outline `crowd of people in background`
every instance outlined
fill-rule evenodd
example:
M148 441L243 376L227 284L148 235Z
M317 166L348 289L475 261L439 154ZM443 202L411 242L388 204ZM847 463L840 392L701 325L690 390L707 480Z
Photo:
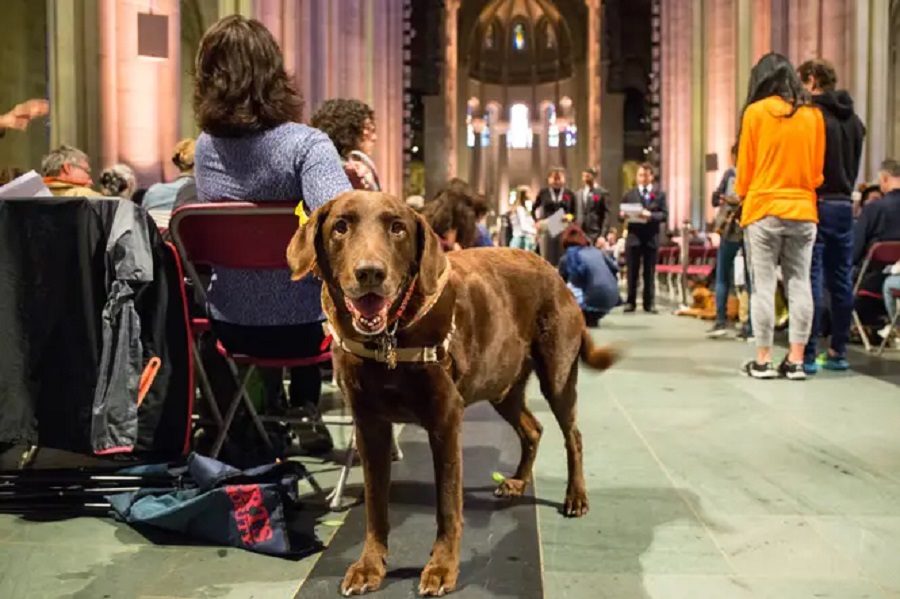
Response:
M894 314L889 290L900 287L900 264L871 264L863 277L863 286L883 301L860 306L853 291L856 274L873 242L900 240L900 164L889 159L883 163L878 183L865 185L854 195L865 132L848 92L838 90L835 69L824 60L808 61L797 69L783 55L767 54L753 69L730 167L711 197L716 216L708 235L718 243L715 273L716 317L710 337L728 336L728 298L738 286L749 296L749 316L737 336L756 340L756 356L741 367L744 374L756 378L802 379L819 369L846 370L854 306L875 335L891 335L883 317ZM94 183L89 156L65 144L46 154L39 171L54 196L114 196L141 204L152 216L164 219L177 207L195 202L300 200L308 213L350 189L382 190L373 156L377 135L375 111L359 99L330 99L318 107L307 124L300 124L303 105L274 37L260 22L233 15L214 24L203 36L195 62L193 104L201 136L180 140L171 154L178 176L140 190L133 169L121 163L107 167ZM611 201L596 169L584 168L578 189L568 188L565 169L553 168L533 200L529 187L519 187L511 204L501 209L503 226L490 232L491 202L462 180L453 179L429 201L413 196L407 204L424 215L447 251L497 245L538 252L560 272L592 327L619 305L635 313L640 287L643 312L656 313L656 267L669 216L666 192L658 187L654 165L645 162L637 168L635 185L622 198L617 215L610 212ZM217 269L209 285L209 311L216 337L232 351L276 358L316 353L324 339L319 282L312 278L293 284L285 273ZM317 451L331 450L331 440L318 412L322 375L317 365L293 369L286 396L279 370L265 374L265 385L286 409L300 412L309 424L305 446ZM34 99L0 116L0 131L26 128L33 119L47 114L47 102ZM789 351L776 367L773 355L774 335L781 322L776 305L780 293L788 309ZM820 355L817 345L822 333L829 332L830 344ZM625 283L624 301L618 288L621 278Z

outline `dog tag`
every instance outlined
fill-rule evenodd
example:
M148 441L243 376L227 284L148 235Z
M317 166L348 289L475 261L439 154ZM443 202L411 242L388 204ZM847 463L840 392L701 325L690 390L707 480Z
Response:
M396 368L397 363L396 346L396 340L393 334L386 333L381 337L380 342L381 346L380 351L384 360L387 365L388 369L392 370Z

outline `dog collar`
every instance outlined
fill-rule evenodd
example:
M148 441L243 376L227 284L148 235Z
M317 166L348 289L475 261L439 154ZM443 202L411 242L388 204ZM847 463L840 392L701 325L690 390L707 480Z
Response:
M393 333L384 333L370 342L361 342L341 338L333 325L328 324L330 335L334 343L344 351L364 359L368 359L385 364L392 370L396 367L397 363L441 363L449 354L449 348L456 330L455 313L451 320L450 330L442 342L434 346L418 347L396 347L396 342Z

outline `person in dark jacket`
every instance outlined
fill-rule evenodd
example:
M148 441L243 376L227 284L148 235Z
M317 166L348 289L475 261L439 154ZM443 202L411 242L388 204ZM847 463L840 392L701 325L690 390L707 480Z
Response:
M589 168L582 171L582 181L583 187L575 192L575 197L570 208L575 223L581 227L593 244L604 234L608 209L608 200L609 192L599 184L597 169Z
M860 269L870 247L875 243L886 241L900 241L900 161L885 159L880 168L880 184L883 194L882 198L866 205L855 225L852 260L856 267ZM887 264L871 264L861 284L861 289L880 294L885 276L883 271Z
M817 190L819 222L812 260L811 280L815 310L811 333L804 355L804 369L807 374L815 374L820 364L828 370L845 370L849 368L846 356L846 347L849 340L853 306L852 256L853 248L853 214L852 191L858 175L865 132L865 127L854 111L853 101L847 90L836 90L837 77L833 64L821 59L814 59L803 63L798 69L798 75L811 95L813 103L821 112L825 121L826 139L824 170L824 182ZM831 297L831 340L829 350L817 359L817 345L824 309L823 287L826 287Z
M625 311L633 313L636 309L637 287L640 270L643 266L643 308L646 313L657 313L654 303L655 295L655 270L658 259L660 228L668 221L668 209L665 192L658 189L654 184L654 170L650 163L642 163L637 172L637 186L626 193L622 201L622 205L630 204L637 205L642 208L641 212L628 223L626 242L627 283L628 295ZM626 221L626 214L620 211L620 220Z
M618 267L612 257L605 252L591 244L585 232L577 225L570 225L561 236L562 246L565 253L561 259L558 268L560 274L574 294L581 308L588 326L593 327L620 302L617 280Z
M548 186L540 190L532 208L532 214L537 224L539 249L542 257L554 266L558 265L561 253L560 240L561 232L554 236L545 221L562 209L566 214L572 214L572 203L576 194L566 187L566 176L564 170L560 168L553 168L548 175Z

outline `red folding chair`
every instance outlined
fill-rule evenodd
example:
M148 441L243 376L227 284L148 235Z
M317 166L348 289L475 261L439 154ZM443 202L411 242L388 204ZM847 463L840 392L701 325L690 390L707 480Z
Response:
M674 301L677 297L676 282L681 273L682 269L680 262L680 248L677 246L665 246L660 249L656 269L656 273L665 288L670 300Z
M206 291L200 283L197 265L238 269L267 270L286 269L286 249L298 225L294 204L280 203L257 204L240 202L193 204L182 207L174 212L169 223L169 230L173 241L182 257L188 275L195 283L195 290L201 303L207 304ZM263 424L263 420L256 411L246 389L249 380L256 368L287 368L327 362L332 358L327 345L318 356L275 360L229 352L221 343L217 343L217 349L227 362L238 389L222 418L195 342L194 352L202 386L219 430L210 453L213 458L218 456L239 407L243 403L255 427L270 450L272 446ZM210 330L209 319L197 318L192 320L192 329L195 334ZM238 363L248 367L241 377Z
M868 291L860 288L871 264L876 263L887 266L900 261L900 241L885 241L872 244L860 268L854 287L854 298L866 297L883 301L883 295L879 292ZM872 351L872 346L858 313L854 305L852 316L867 351Z
M893 316L888 329L888 334L884 335L880 345L878 355L882 356L885 349L892 335L896 336L898 333L898 319L900 319L900 289L890 289L892 299L895 307Z

